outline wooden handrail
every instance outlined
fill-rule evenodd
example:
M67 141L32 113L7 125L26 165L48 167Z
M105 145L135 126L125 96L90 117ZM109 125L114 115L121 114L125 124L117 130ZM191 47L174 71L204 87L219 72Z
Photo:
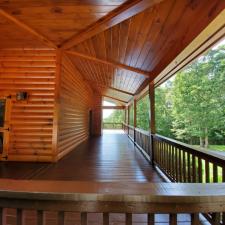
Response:
M95 182L60 181L47 181L21 180L1 179L0 190L0 207L5 207L4 203L8 200L14 199L21 200L19 199L44 202L39 205L33 204L32 208L37 210L45 208L45 201L84 202L109 202L108 205L115 201L117 204L124 203L148 203L155 204L160 203L157 208L151 207L146 210L146 208L133 208L128 205L123 207L127 207L128 212L129 211L141 213L154 212L165 212L169 213L176 212L195 212L210 211L214 212L220 210L225 210L225 184L192 184L170 183L139 183ZM195 207L191 208L185 207L179 209L177 206L175 209L173 204L184 204L207 204L206 209ZM161 203L170 203L165 207L160 207ZM19 208L26 208L21 201ZM210 204L215 207L215 204L220 204L216 208L210 208ZM56 205L52 210L59 209L60 206ZM117 211L125 212L118 207ZM98 212L98 209L90 209L93 211ZM14 204L8 203L11 207ZM69 211L73 210L68 208Z
M217 163L221 165L221 166L225 165L225 156L219 155L215 153L207 151L208 150L202 150L197 147L192 146L182 142L169 138L163 136L161 135L155 134L153 135L155 139L163 141L176 147L181 148L191 153L193 153L203 158L209 159L207 158L209 157L213 159L214 160L219 162Z
M80 213L81 220L81 224L87 224L87 213L103 213L104 224L109 225L109 213L122 213L126 215L126 224L132 225L132 214L148 214L148 224L150 224L149 218L154 224L154 214L170 214L170 224L172 220L176 225L178 213L187 213L192 215L191 220L193 225L199 218L199 214L203 213L210 216L212 211L214 214L210 218L214 224L220 224L221 219L223 214L219 212L225 212L225 184L189 184L167 183L144 183L90 182L62 181L44 181L12 180L2 179L0 185L0 210L10 208L16 209L17 224L22 224L23 214L24 210L35 210L37 213L37 218L38 224L43 225L45 220L44 216L45 211L55 211L58 215L58 224L62 225L65 224L65 212L75 212ZM3 211L0 212L0 220L4 222L3 215Z

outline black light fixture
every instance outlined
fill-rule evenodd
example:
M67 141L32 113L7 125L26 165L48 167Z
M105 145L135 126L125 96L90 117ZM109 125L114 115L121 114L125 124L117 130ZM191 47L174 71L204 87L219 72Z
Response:
M28 97L28 93L26 92L19 92L17 93L16 94L16 100L20 101L21 100L26 100Z

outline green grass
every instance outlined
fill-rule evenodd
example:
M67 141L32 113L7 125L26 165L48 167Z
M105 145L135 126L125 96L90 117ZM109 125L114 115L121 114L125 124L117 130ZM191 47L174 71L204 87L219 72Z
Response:
M221 151L225 151L225 145L211 145L210 144L209 149L214 150Z
M225 152L225 145L209 145L208 149L211 150L220 151L224 152L223 151ZM198 145L193 145L196 147L201 147Z

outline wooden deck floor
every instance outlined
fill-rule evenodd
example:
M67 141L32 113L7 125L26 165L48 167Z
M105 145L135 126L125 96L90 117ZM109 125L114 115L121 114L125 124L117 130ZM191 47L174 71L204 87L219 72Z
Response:
M142 154L134 147L133 143L129 140L125 134L121 133L110 133L106 132L100 137L91 139L81 144L73 151L57 163L53 164L45 163L27 163L5 162L0 162L0 177L3 178L26 179L55 180L105 181L116 181L147 182L162 182L163 180L156 171L154 171Z

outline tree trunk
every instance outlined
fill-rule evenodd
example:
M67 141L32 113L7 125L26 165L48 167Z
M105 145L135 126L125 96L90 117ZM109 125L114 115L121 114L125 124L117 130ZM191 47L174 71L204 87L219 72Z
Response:
M205 128L205 146L203 147L208 148L209 144L208 137L208 130L209 129Z
M200 137L200 147L204 148L202 147L204 147L203 139L204 138Z

